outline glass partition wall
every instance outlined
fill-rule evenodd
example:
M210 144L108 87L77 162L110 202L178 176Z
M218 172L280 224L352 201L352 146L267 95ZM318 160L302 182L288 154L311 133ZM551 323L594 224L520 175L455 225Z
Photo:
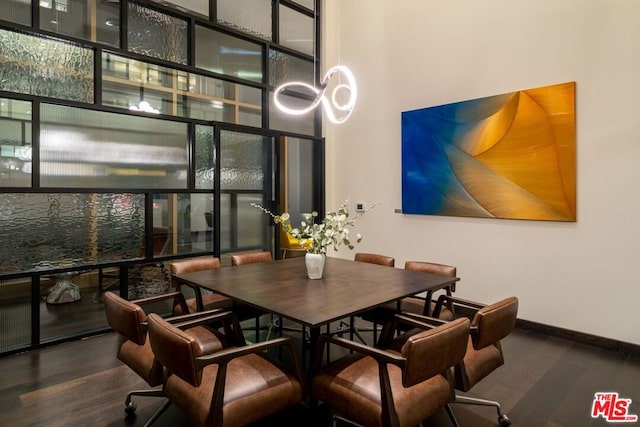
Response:
M278 84L296 78L313 84L318 74L319 0L192 0L188 1L114 0L0 0L0 355L100 332L107 328L101 293L111 289L130 299L164 293L171 289L167 263L173 259L201 256L218 256L225 262L232 252L270 249L277 258L279 239L266 215L251 206L251 202L298 214L312 210L323 211L324 151L319 112L301 116L284 116L272 106L272 92ZM286 93L292 105L310 103L311 93Z

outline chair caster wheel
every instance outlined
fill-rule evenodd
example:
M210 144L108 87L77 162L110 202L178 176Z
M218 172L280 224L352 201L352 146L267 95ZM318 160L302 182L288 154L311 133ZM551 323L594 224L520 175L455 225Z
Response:
M127 416L131 416L135 415L136 409L137 409L137 405L135 403L131 402L130 402L125 406L124 411L126 415Z
M499 418L499 426L502 427L507 427L511 426L511 420L505 415L503 415L503 416Z

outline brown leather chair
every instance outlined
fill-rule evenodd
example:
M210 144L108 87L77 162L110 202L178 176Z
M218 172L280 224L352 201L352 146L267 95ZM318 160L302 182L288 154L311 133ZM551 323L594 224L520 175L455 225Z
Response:
M273 258L270 252L264 251L260 252L250 252L231 255L231 266L239 266L256 263L269 262L273 261ZM255 318L256 341L259 341L259 331L261 330L260 323L260 317L266 313L257 309L253 309L251 318ZM270 322L270 326L266 328L268 330L266 339L269 339L273 328L276 324L272 318Z
M112 329L122 337L118 349L117 358L139 375L151 388L162 384L163 376L163 367L155 358L147 338L147 314L142 307L168 300L174 300L186 310L185 298L179 293L172 293L133 301L129 301L107 290L103 295L107 320ZM196 326L189 331L203 349L212 352L220 350L226 346L226 338L218 332L202 326ZM133 395L144 396L165 397L161 389L151 389L149 390L135 390L128 393L125 402L125 414L130 415L135 414L136 406L132 401ZM149 425L168 408L171 402L167 401L144 425ZM194 316L183 316L173 319L184 320ZM205 315L200 313L200 317Z
M512 332L516 323L518 307L518 299L514 297L509 297L489 305L443 295L438 300L438 304L452 303L457 315L464 313L471 319L470 328L470 334L465 357L454 369L455 385L456 389L462 392L467 392L493 371L504 364L504 358L500 341ZM454 403L492 406L496 408L500 426L505 427L511 425L511 421L503 411L499 402L465 396L456 393ZM407 315L433 324L439 320ZM401 343L403 339L402 335L397 340Z
M351 340L355 335L364 345L366 342L360 332L373 331L374 344L377 339L377 323L373 321L374 327L372 328L366 328L358 327L355 323L354 317L351 317L349 323L341 322L339 324L338 329L335 333L342 333L349 332ZM384 255L372 253L365 253L361 252L354 255L354 261L359 262L364 262L389 267L395 267L395 258ZM361 318L372 321L377 317L374 311L362 313ZM393 313L395 314L395 309Z
M261 252L251 252L247 253L235 254L231 256L231 265L234 266L264 262L269 262L273 260L271 253L266 251Z
M403 298L400 302L400 312L410 313L433 316L445 320L451 320L455 317L450 303L437 305L429 292L426 297L414 296ZM405 269L415 271L442 275L450 277L456 277L457 273L456 267L437 263L418 261L407 261L405 264ZM398 310L398 305L394 302L377 308L366 313L363 318L376 324L388 322ZM447 295L451 295L455 290L455 283L444 289ZM429 299L429 303L427 305L427 299Z
M363 253L361 252L354 255L354 260L358 262L364 262L390 267L395 267L395 258L379 254L369 253Z
M475 314L471 320L469 341L466 355L462 362L455 367L455 375L456 389L463 392L467 392L493 371L504 364L504 357L500 341L511 333L515 327L518 309L518 298L510 297L489 305L485 305L452 297L447 297L456 307L474 310ZM457 394L454 403L490 406L496 407L500 426L505 427L511 425L509 418L503 412L499 402L465 396ZM447 296L441 299L446 300Z
M242 426L252 423L300 402L304 395L303 374L290 338L282 338L246 346L231 348L215 353L210 353L201 348L189 331L183 331L152 313L149 317L149 335L153 352L168 372L163 385L163 393L183 411L191 422L197 426L214 426L221 427ZM273 363L264 354L265 350L282 346L289 349L293 364L291 369L279 363Z
M181 292L182 283L173 279L174 275L207 270L213 270L221 268L221 264L219 258L215 257L202 257L197 258L173 261L169 264L172 276L172 283L177 292ZM232 300L222 295L213 293L203 294L202 290L198 287L190 287L193 291L196 297L187 299L186 302L190 312L223 308L228 309L232 308L233 304ZM174 312L179 315L181 311L178 306Z
M348 340L328 335L321 335L320 345L326 342L339 345L354 352L320 368L313 379L312 392L314 397L324 402L337 411L334 421L344 416L350 421L366 426L414 426L447 406L454 399L454 388L452 369L464 356L469 333L469 320L465 318L434 327L397 315L395 321L424 329L407 339L399 350L373 348ZM323 350L319 346L318 355Z
M452 310L446 305L442 305L439 309L438 313L435 312L436 308L436 302L428 296L429 302L424 298L416 296L408 297L401 300L401 311L419 314L430 315L445 320L450 320L454 318ZM414 261L407 261L404 269L409 270L435 274L451 277L456 277L457 273L457 268L452 266L432 262ZM455 290L455 282L445 289L446 295L451 295Z

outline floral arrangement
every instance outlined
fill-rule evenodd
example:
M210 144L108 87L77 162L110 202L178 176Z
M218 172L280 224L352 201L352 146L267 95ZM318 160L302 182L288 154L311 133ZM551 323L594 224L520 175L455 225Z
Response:
M290 222L290 215L286 212L277 215L260 205L253 203L251 205L261 210L272 217L275 223L280 225L303 245L310 241L308 252L316 254L326 254L328 247L332 246L336 252L342 244L351 249L355 248L350 236L349 228L354 226L357 219L366 212L363 212L349 219L349 213L347 207L347 202L344 202L337 211L328 212L321 222L315 222L319 214L315 211L303 214L304 220L301 222L299 227L293 227ZM362 240L361 234L356 234L356 238L355 242L358 243ZM379 202L371 206L370 210L377 206Z

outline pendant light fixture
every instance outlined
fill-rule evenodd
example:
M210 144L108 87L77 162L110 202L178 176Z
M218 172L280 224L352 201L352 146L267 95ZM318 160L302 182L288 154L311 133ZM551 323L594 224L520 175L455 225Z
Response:
M274 96L274 105L281 111L287 114L296 115L302 115L308 113L321 104L328 120L332 123L339 124L343 123L349 118L352 113L356 103L358 94L357 84L354 76L350 69L343 65L336 65L329 69L320 82L320 88L316 87L303 81L295 81L283 83L275 89ZM286 106L282 101L281 96L285 90L296 88L303 88L311 92L315 96L310 105L302 108ZM314 62L314 81L315 83L316 51L314 42L313 56ZM317 34L316 12L314 10L314 34ZM338 78L338 82L330 85L331 79L336 74ZM341 82L343 75L347 83ZM332 88L328 94L327 92L331 85Z

